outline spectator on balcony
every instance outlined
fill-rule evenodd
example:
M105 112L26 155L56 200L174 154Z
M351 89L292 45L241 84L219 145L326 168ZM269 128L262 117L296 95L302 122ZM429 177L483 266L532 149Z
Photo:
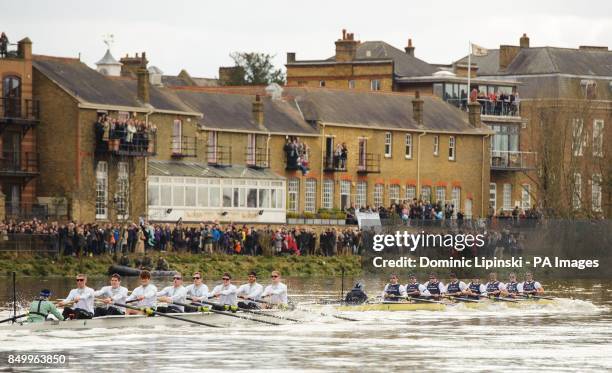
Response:
M479 97L479 93L477 89L475 88L471 90L470 97L470 102L476 102Z
M8 48L9 42L8 38L4 32L2 32L0 36L0 57L7 57L8 55Z

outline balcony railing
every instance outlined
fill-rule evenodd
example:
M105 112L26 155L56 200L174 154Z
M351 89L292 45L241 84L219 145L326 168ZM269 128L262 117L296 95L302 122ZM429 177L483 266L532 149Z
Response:
M245 154L247 167L258 169L270 168L270 164L269 149L263 148L256 148L248 147Z
M218 167L227 167L231 166L232 162L232 151L231 146L217 146L211 147L210 145L207 149L207 157L208 165Z
M100 154L108 153L115 155L137 157L144 157L156 155L156 134L148 132L136 132L130 139L126 136L113 136L108 140L97 139L96 152Z
M171 139L171 145L172 157L180 158L185 157L197 157L197 137L179 136L173 136Z
M5 121L39 121L39 100L26 99L11 97L0 97L0 120Z
M510 101L510 99L493 101L488 99L477 99L477 102L481 104L481 114L484 115L501 116L520 117L520 104L515 101ZM467 112L467 105L468 101L467 98L462 99L446 98L445 101Z
M0 51L0 58L20 58L18 44L14 43L15 44L8 44L6 48L6 51Z
M7 176L12 176L29 175L38 173L38 153L32 152L2 152L2 158L0 158L0 174L3 174Z
M491 170L516 170L518 171L531 170L535 169L537 153L533 152L511 151L503 151L491 150Z
M47 219L49 216L49 212L48 205L44 204L30 203L7 201L5 203L5 213L6 219L23 220L35 218L43 220Z
M342 158L335 155L329 155L324 158L324 171L327 172L343 172L347 171L346 166L346 164L347 160Z
M366 153L359 156L359 160L357 168L357 172L362 174L369 173L380 173L380 161L381 157L380 154Z

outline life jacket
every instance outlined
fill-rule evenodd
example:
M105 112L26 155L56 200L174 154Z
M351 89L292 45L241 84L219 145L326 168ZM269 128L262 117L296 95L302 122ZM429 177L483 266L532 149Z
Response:
M459 293L461 291L459 286L460 282L458 281L456 282L450 282L447 286L447 292L451 294L455 293Z
M511 282L506 284L506 288L507 292L513 294L517 294L518 292L518 283L516 282Z
M389 295L393 295L397 297L401 296L400 289L400 284L388 284L386 292Z
M487 285L486 290L488 293L497 291L499 290L499 286L500 282L498 281L494 281L496 282L489 282Z
M412 284L408 284L405 286L407 294L413 293L419 291L419 285L418 283L414 283Z
M46 319L48 315L48 313L42 313L40 308L43 301L46 301L43 299L37 299L38 303L35 311L30 310L29 313L29 314L33 314L41 316Z
M440 294L439 283L438 281L434 282L436 283L428 282L427 289L428 290L430 294L435 295Z
M535 281L527 282L526 280L523 284L523 291L526 292L532 292L536 290L535 287Z

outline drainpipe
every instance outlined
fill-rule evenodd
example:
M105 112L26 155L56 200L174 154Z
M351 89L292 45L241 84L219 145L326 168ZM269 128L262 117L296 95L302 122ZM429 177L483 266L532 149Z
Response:
M148 222L149 215L148 196L148 160L145 156L144 165L144 178L145 182L144 193L145 211L145 215ZM148 111L145 115L145 123L147 127L149 123L149 116L154 113L154 108L151 107L149 113ZM157 146L157 143L155 143L155 146Z
M269 144L269 143L271 139L271 135L268 131L268 135L266 141L266 163L267 167L271 167L270 164Z
M421 193L420 174L420 168L421 148L421 137L426 135L427 133L426 131L424 132L418 136L417 147L418 145L417 158L417 180L416 193L416 197L420 200Z
M321 146L320 145L321 151L320 172L320 183L319 181L320 187L320 208L321 208L323 200L323 175L324 171L325 143L325 124L321 122L322 126L322 129Z
M483 137L482 142L482 160L481 183L481 217L484 218L486 217L485 208L485 184L484 186L485 170L486 166L485 162L489 161L491 161L486 159L485 155L486 147L486 139L487 139L492 135L488 134Z

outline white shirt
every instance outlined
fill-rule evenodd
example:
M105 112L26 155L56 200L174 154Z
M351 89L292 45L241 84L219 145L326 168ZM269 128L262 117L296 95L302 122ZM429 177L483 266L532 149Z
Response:
M256 282L252 284L250 283L244 284L238 288L237 295L256 300L260 300L262 294L264 290L262 285Z
M182 285L177 287L171 286L166 287L161 291L157 292L157 297L165 296L166 297L170 297L173 303L175 302L182 303L186 303L187 299L186 300L187 295L186 288ZM184 307L179 305L173 305L178 308L184 313Z
M201 300L207 300L210 295L209 292L207 285L203 284L197 287L196 286L195 284L190 284L190 285L186 287L187 298L188 297L195 298L194 300L198 301Z
M277 284L272 284L267 286L264 291L261 295L261 297L265 297L269 295L271 296L269 303L274 304L284 304L284 305L288 304L287 291L287 286L281 282Z
M405 297L406 295L406 293L405 286L401 285L399 285L399 288L400 296ZM383 290L382 295L383 298L387 295L387 291L389 287L391 284L386 284Z
M125 304L128 296L128 289L124 287L120 286L114 289L112 286L105 286L99 290L94 292L94 296L97 297L111 298L112 303L116 303ZM110 305L106 305L107 309ZM113 307L116 308L118 307Z
M80 288L72 289L67 298L63 301L66 303L72 301L76 296L80 297L79 301L73 304L72 308L79 308L92 313L94 312L94 289L87 287L83 287L85 288Z
M469 287L462 281L458 281L459 289L462 293L464 291ZM445 286L445 288L444 293L448 293L448 285L450 285L450 283Z
M157 290L156 286L152 284L148 284L146 287L140 286L134 289L131 294L125 302L136 299L141 296L144 296L144 299L142 301L134 302L133 307L156 307Z
M213 290L212 295L215 296L219 296L218 303L222 305L229 305L233 306L237 305L237 290L236 286L232 284L227 285L220 285L216 286Z

